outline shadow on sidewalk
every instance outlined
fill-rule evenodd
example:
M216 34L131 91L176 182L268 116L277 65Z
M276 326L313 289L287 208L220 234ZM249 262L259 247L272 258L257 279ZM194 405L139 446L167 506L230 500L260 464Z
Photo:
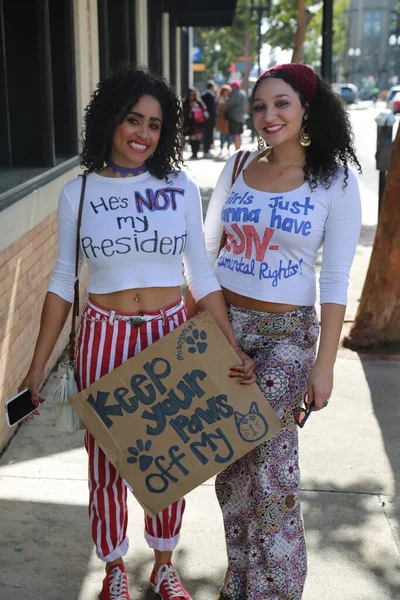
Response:
M340 597L344 599L352 597L350 592L352 585L348 579L352 574L361 580L369 592L365 594L365 598L376 598L371 595L373 589L380 589L380 596L392 600L398 600L400 596L400 562L394 559L394 551L387 547L387 532L385 538L385 518L382 512L380 497L375 494L379 488L379 481L372 479L368 479L346 486L338 487L334 481L323 484L332 491L302 491L302 503L310 560L309 576L311 577L319 561L329 561L337 568L345 556L346 567L336 574L332 585L335 590L343 592ZM310 489L317 489L321 482L307 482ZM359 494L360 489L366 490Z
M400 405L399 399L400 387L400 363L396 361L382 361L362 360L361 362L370 391L374 412L379 425L386 454L391 466L394 480L394 510L393 523L399 533L400 531L400 448L399 439ZM400 552L400 534L397 541Z
M382 437L387 456L390 462L395 482L395 495L400 497L400 453L399 434L400 412L399 394L400 390L400 373L399 362L362 360L361 362L370 391L375 415L382 433Z
M34 600L38 599L61 600L77 599L88 571L88 563L92 550L92 546L86 507L45 502L24 502L16 499L0 501L0 512L2 519L0 550L1 559L0 590L0 597L9 600Z

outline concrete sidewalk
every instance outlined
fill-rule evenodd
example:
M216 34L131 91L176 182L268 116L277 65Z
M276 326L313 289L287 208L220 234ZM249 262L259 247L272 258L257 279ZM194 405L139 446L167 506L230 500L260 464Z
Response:
M302 495L309 554L309 574L303 600L400 600L400 446L399 442L400 402L400 365L398 361L361 360L355 353L340 352L336 367L335 391L328 409L313 416L301 434ZM81 432L74 435L58 434L53 427L53 408L49 401L41 409L41 417L23 424L0 460L0 598L6 600L95 600L100 590L104 567L94 555L87 516L87 465ZM195 600L211 600L215 598L226 567L222 519L213 488L213 481L209 481L188 495L181 540L174 561L184 582ZM147 585L152 563L152 555L143 538L143 513L131 497L129 533L131 548L127 560L132 600L152 600L156 597ZM375 225L365 224L353 269L347 318L354 316L369 259ZM188 161L202 188L205 206L222 165L220 161ZM51 376L42 395L50 397L56 378Z

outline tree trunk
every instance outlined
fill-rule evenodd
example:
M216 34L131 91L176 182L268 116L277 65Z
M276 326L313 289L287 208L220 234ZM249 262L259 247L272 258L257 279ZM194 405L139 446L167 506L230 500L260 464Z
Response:
M312 16L310 12L306 7L306 0L298 0L297 17L297 25L292 56L291 63L300 63L302 59L303 51L307 28Z
M399 129L392 150L385 190L370 262L360 302L354 323L349 335L343 342L344 346L355 350L400 341L400 201L399 197L400 183L400 127Z

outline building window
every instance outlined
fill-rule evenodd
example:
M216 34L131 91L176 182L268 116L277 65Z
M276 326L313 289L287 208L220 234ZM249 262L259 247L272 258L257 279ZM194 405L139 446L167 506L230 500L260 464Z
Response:
M381 32L381 13L378 11L366 11L364 14L364 37L376 37L380 36Z
M100 53L100 74L101 78L106 76L121 63L125 63L134 64L136 60L136 32L135 3L130 0L98 0L99 45Z
M73 0L59 0L55 3L48 0L37 0L25 3L22 11L20 3L0 0L0 167L1 173L0 194L77 155L77 132L73 11Z

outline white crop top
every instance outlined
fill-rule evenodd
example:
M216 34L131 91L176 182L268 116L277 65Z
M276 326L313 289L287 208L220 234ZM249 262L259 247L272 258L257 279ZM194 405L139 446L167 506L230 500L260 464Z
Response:
M102 294L133 288L169 287L183 284L182 259L184 264L186 279L196 301L214 291L221 290L207 258L204 241L201 200L198 186L186 171L168 176L169 183L147 173L131 178L109 178L93 173L88 175L81 223L80 270L84 258L88 264L88 292ZM58 255L56 267L48 289L69 302L73 302L77 218L82 182L82 178L77 178L67 183L61 191L58 210Z
M207 252L221 286L241 295L262 301L311 306L316 301L316 277L315 268L318 250L323 243L323 252L320 279L320 303L334 303L346 305L349 272L354 256L361 226L361 205L357 179L351 171L348 175L347 186L343 189L344 170L340 169L339 175L327 190L319 185L313 192L307 182L296 189L288 192L265 192L254 189L245 183L246 174L243 170L231 189L231 180L236 154L234 154L224 167L210 201L205 222L205 233ZM224 225L228 236L227 243L217 257ZM257 156L258 151L254 151L248 158L245 167Z

